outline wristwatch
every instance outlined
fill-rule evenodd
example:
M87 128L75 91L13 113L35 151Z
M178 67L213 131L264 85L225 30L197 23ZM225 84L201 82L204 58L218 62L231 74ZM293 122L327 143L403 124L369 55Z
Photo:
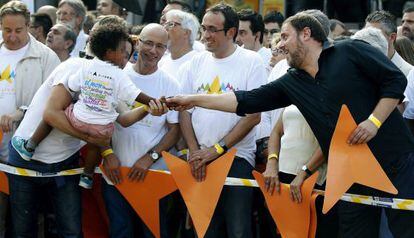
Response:
M148 153L150 156L154 164L160 157L161 157L159 153L153 150L149 151Z
M224 152L224 153L228 151L228 148L225 143L224 139L221 140L217 143L223 148Z
M310 176L312 175L312 172L308 169L306 165L305 165L300 169L305 172L306 172L307 175Z

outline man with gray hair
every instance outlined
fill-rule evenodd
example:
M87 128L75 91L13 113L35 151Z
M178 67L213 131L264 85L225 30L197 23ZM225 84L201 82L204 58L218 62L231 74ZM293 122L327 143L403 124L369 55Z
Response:
M376 48L386 55L388 54L388 44L387 40L383 34L382 34L381 30L373 27L366 27L356 32L352 37L350 38L364 41L368 43Z
M59 23L55 25L51 28L51 29L47 35L46 41L46 45L56 53L61 61L62 62L66 60L70 57L70 52L74 49L76 41L76 35L71 26L70 26L66 24Z
M71 57L79 57L79 52L84 50L87 40L88 36L83 30L83 25L86 18L86 8L84 4L81 0L63 0L59 2L57 14L57 23L65 23L71 26L77 36L75 47L71 53Z
M169 53L165 54L159 63L159 67L173 76L179 80L181 80L177 78L180 66L186 62L192 59L197 53L193 48L193 44L197 36L200 25L197 18L193 14L189 13L179 10L171 10L166 13L165 17L166 21L164 24L164 28L167 30L169 39L168 46Z
M380 29L386 38L388 42L388 51L387 55L396 66L403 72L406 77L410 71L413 67L401 57L395 49L394 44L397 37L397 27L395 19L393 15L386 11L375 11L367 16L365 21L366 23L365 27L370 27L368 26L374 27Z

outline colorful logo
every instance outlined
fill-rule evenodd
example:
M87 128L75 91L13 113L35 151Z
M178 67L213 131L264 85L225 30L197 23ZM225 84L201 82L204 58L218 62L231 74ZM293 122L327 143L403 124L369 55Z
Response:
M211 85L207 83L206 85L202 84L197 90L197 93L217 94L220 94L231 91L235 91L235 88L231 85L228 82L226 86L224 83L220 83L220 79L219 76L216 76L213 81Z
M16 78L15 77L15 72L11 70L11 68L9 64L4 70L5 71L1 72L1 76L0 81L3 81L4 80L10 83L12 83L12 79Z

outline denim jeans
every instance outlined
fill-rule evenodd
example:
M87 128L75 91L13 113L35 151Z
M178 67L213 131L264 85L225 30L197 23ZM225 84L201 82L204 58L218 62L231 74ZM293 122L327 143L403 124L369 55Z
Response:
M108 185L103 178L102 185L102 191L109 220L110 232L110 238L132 238L136 237L145 238L150 238L154 237L151 232L142 221L139 217L135 211L121 193L117 190L115 186ZM166 219L167 202L168 196L160 200L160 218L161 234L161 238L166 238L170 237L168 233L168 229Z
M339 224L341 237L378 237L380 222L382 208L371 206L340 201L338 205L339 219ZM348 191L351 193L379 196L384 197L393 197L410 199L414 199L414 191L413 187L414 181L414 153L408 153L397 160L388 168L384 168L391 181L398 190L398 194L396 196L377 191L360 185L354 186ZM385 211L388 221L389 229L394 237L405 238L414 237L414 226L412 226L414 219L414 212L410 211L398 210L386 208Z
M13 228L13 235L18 238L37 237L37 228L38 210L42 193L46 193L51 199L54 210L56 215L57 227L60 237L69 238L78 238L82 237L81 219L81 196L80 189L78 185L79 180L79 176L72 176L44 178L38 177L28 177L8 174L10 193L10 203ZM16 167L31 169L44 173L51 173L78 167L79 154L77 153L64 161L52 164L47 164L36 161L25 161L19 155L10 145L9 147L9 164Z
M224 186L214 213L212 220L206 233L205 238L214 238L218 237L223 238L227 237L230 238L253 238L252 225L253 227L252 217L253 188L241 186ZM244 178L253 179L252 173L253 167L244 159L236 156L229 172L228 177Z

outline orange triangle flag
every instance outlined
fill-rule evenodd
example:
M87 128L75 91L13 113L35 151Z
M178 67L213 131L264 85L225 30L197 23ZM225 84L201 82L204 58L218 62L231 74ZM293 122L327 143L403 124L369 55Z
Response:
M264 178L262 174L256 171L252 172L265 198L269 211L279 230L282 237L293 238L308 238L311 221L311 194L319 173L315 172L312 176L305 180L302 186L302 202L300 203L293 202L290 198L289 193L290 192L289 185L281 183L280 190L280 194L276 193L272 195L265 190Z
M159 205L159 200L177 189L174 181L170 174L156 171L148 171L143 182L133 182L127 179L124 179L120 184L114 185L126 199L134 209L139 216L154 235L155 237L160 238L160 232ZM121 177L126 178L130 168L125 167L121 167ZM100 171L104 171L102 167Z
M351 145L347 144L347 139L357 126L347 106L343 104L331 142L329 153L326 187L323 208L323 213L326 214L352 185L356 183L394 194L399 193L393 185L370 150L367 144ZM367 171L369 168L369 174Z
M5 173L4 172L0 172L0 192L2 192L8 194L9 194L9 190L8 179Z
M236 151L237 150L233 149L223 155L208 165L206 171L206 179L202 182L197 182L192 176L190 167L188 163L168 153L163 152L163 156L168 166L188 209L193 221L198 237L204 237L213 215L223 187L227 176L234 159Z

